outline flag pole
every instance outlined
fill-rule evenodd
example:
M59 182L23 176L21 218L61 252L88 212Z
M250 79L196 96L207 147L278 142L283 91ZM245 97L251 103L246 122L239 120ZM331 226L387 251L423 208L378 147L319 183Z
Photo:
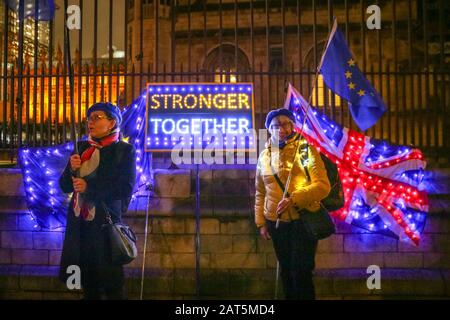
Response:
M314 87L317 81L326 51L327 49L332 35L335 31L337 27L337 21L334 17L333 27L329 32L327 38L327 43L322 52L321 59L319 64L316 69L313 85L313 88L309 95L308 101L302 125L300 129L299 135L302 136L304 127L307 119L308 113L312 98L312 94L314 91ZM285 188L282 199L286 198L291 179L292 175L292 167L287 179ZM296 150L294 154L293 163L294 163L300 147L300 143L297 144ZM281 214L277 214L276 227L278 229ZM278 269L278 263L277 265L277 271Z
M17 105L18 123L17 121L18 141L18 148L20 148L22 144L22 120L23 94L23 87L22 89L23 81L23 55L24 43L23 45L24 39L24 15L25 10L24 5L24 0L19 0L19 35L18 42L19 46L18 53L18 95L16 101ZM36 75L37 70L34 70ZM12 144L14 143L12 139Z
M77 137L75 120L74 99L74 78L72 65L71 60L70 36L69 29L67 25L67 13L68 1L64 0L65 14L64 12L65 20L65 35L66 55L67 59L66 59L68 71L69 79L70 103L71 128L71 140L73 141L75 154L79 154L77 143ZM77 174L78 176L78 169Z

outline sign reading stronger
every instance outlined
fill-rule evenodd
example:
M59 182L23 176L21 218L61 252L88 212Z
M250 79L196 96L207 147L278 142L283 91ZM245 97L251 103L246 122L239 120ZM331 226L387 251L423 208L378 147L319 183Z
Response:
M182 83L170 84L157 83L148 85L146 124L146 151L170 151L175 147L182 145L186 149L190 145L193 150L202 149L206 147L213 147L217 149L230 149L250 151L254 149L254 118L253 95L253 85L249 83L208 83L204 84L196 83Z

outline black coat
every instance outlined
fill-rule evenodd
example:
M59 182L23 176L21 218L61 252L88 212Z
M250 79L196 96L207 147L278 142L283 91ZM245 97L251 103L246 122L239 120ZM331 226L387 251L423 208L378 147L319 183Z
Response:
M108 268L114 268L118 266L110 266L107 260L107 245L101 226L105 221L105 213L102 206L102 202L110 209L113 222L119 222L123 213L127 210L131 197L136 177L135 158L135 150L134 146L125 142L120 141L100 149L100 162L95 174L87 179L87 189L84 195L85 199L95 204L96 211L94 220L89 222L83 220L79 217L75 217L73 209L73 195L70 203L67 215L67 222L60 266L60 279L65 282L69 275L65 273L69 265L81 266L83 275L83 266L95 267L102 271L101 274L108 274ZM66 193L73 193L72 174L69 161L59 180L60 188ZM80 154L90 146L87 141L77 142Z

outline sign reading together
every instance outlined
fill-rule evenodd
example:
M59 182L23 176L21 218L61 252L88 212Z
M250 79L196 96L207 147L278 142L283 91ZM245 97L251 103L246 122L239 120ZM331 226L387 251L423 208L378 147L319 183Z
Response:
M254 118L253 95L253 85L249 83L182 83L170 84L156 83L148 85L146 125L146 151L170 151L176 146L187 144L194 149L202 149L208 146L223 149L233 147L238 150L254 150Z

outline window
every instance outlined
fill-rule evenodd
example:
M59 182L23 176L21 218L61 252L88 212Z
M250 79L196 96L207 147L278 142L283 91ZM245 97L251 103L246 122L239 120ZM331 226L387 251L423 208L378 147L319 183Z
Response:
M224 69L220 70L220 68L215 69L214 82L217 82L221 83L225 82L236 83L237 81L238 76L236 74L236 69L234 68L229 69L229 70Z
M328 105L331 105L331 101L333 93L331 90L327 89L326 88L322 75L318 75L317 86L317 91L315 87L314 89L313 87L312 97L312 101L311 99L312 106L324 107L325 105L325 92L327 92L328 93L327 102ZM337 95L333 95L335 96L334 105L337 106L341 106L341 98Z
M280 46L274 46L269 49L269 71L277 72L283 70L283 54L282 47Z
M218 47L217 47L210 52L203 63L203 70L207 72L206 81L223 82L233 82L231 83L246 81L244 76L238 74L241 72L245 72L249 71L249 62L247 57L243 51L239 48L236 50L235 46L228 44L224 44ZM236 58L236 51L238 56Z
M312 83L311 104L315 107L322 108L326 106L331 106L331 99L334 94L334 106L338 107L342 105L341 98L330 90L328 88L324 82L323 78L319 73L317 80L317 90L316 87L316 83ZM314 64L314 48L311 48L306 56L304 65L307 66L309 71L314 71L318 68ZM324 48L325 42L320 42L322 43L318 43L316 53L317 51L317 63L320 63L320 55ZM313 79L310 80L313 81ZM327 94L327 96L324 95Z

